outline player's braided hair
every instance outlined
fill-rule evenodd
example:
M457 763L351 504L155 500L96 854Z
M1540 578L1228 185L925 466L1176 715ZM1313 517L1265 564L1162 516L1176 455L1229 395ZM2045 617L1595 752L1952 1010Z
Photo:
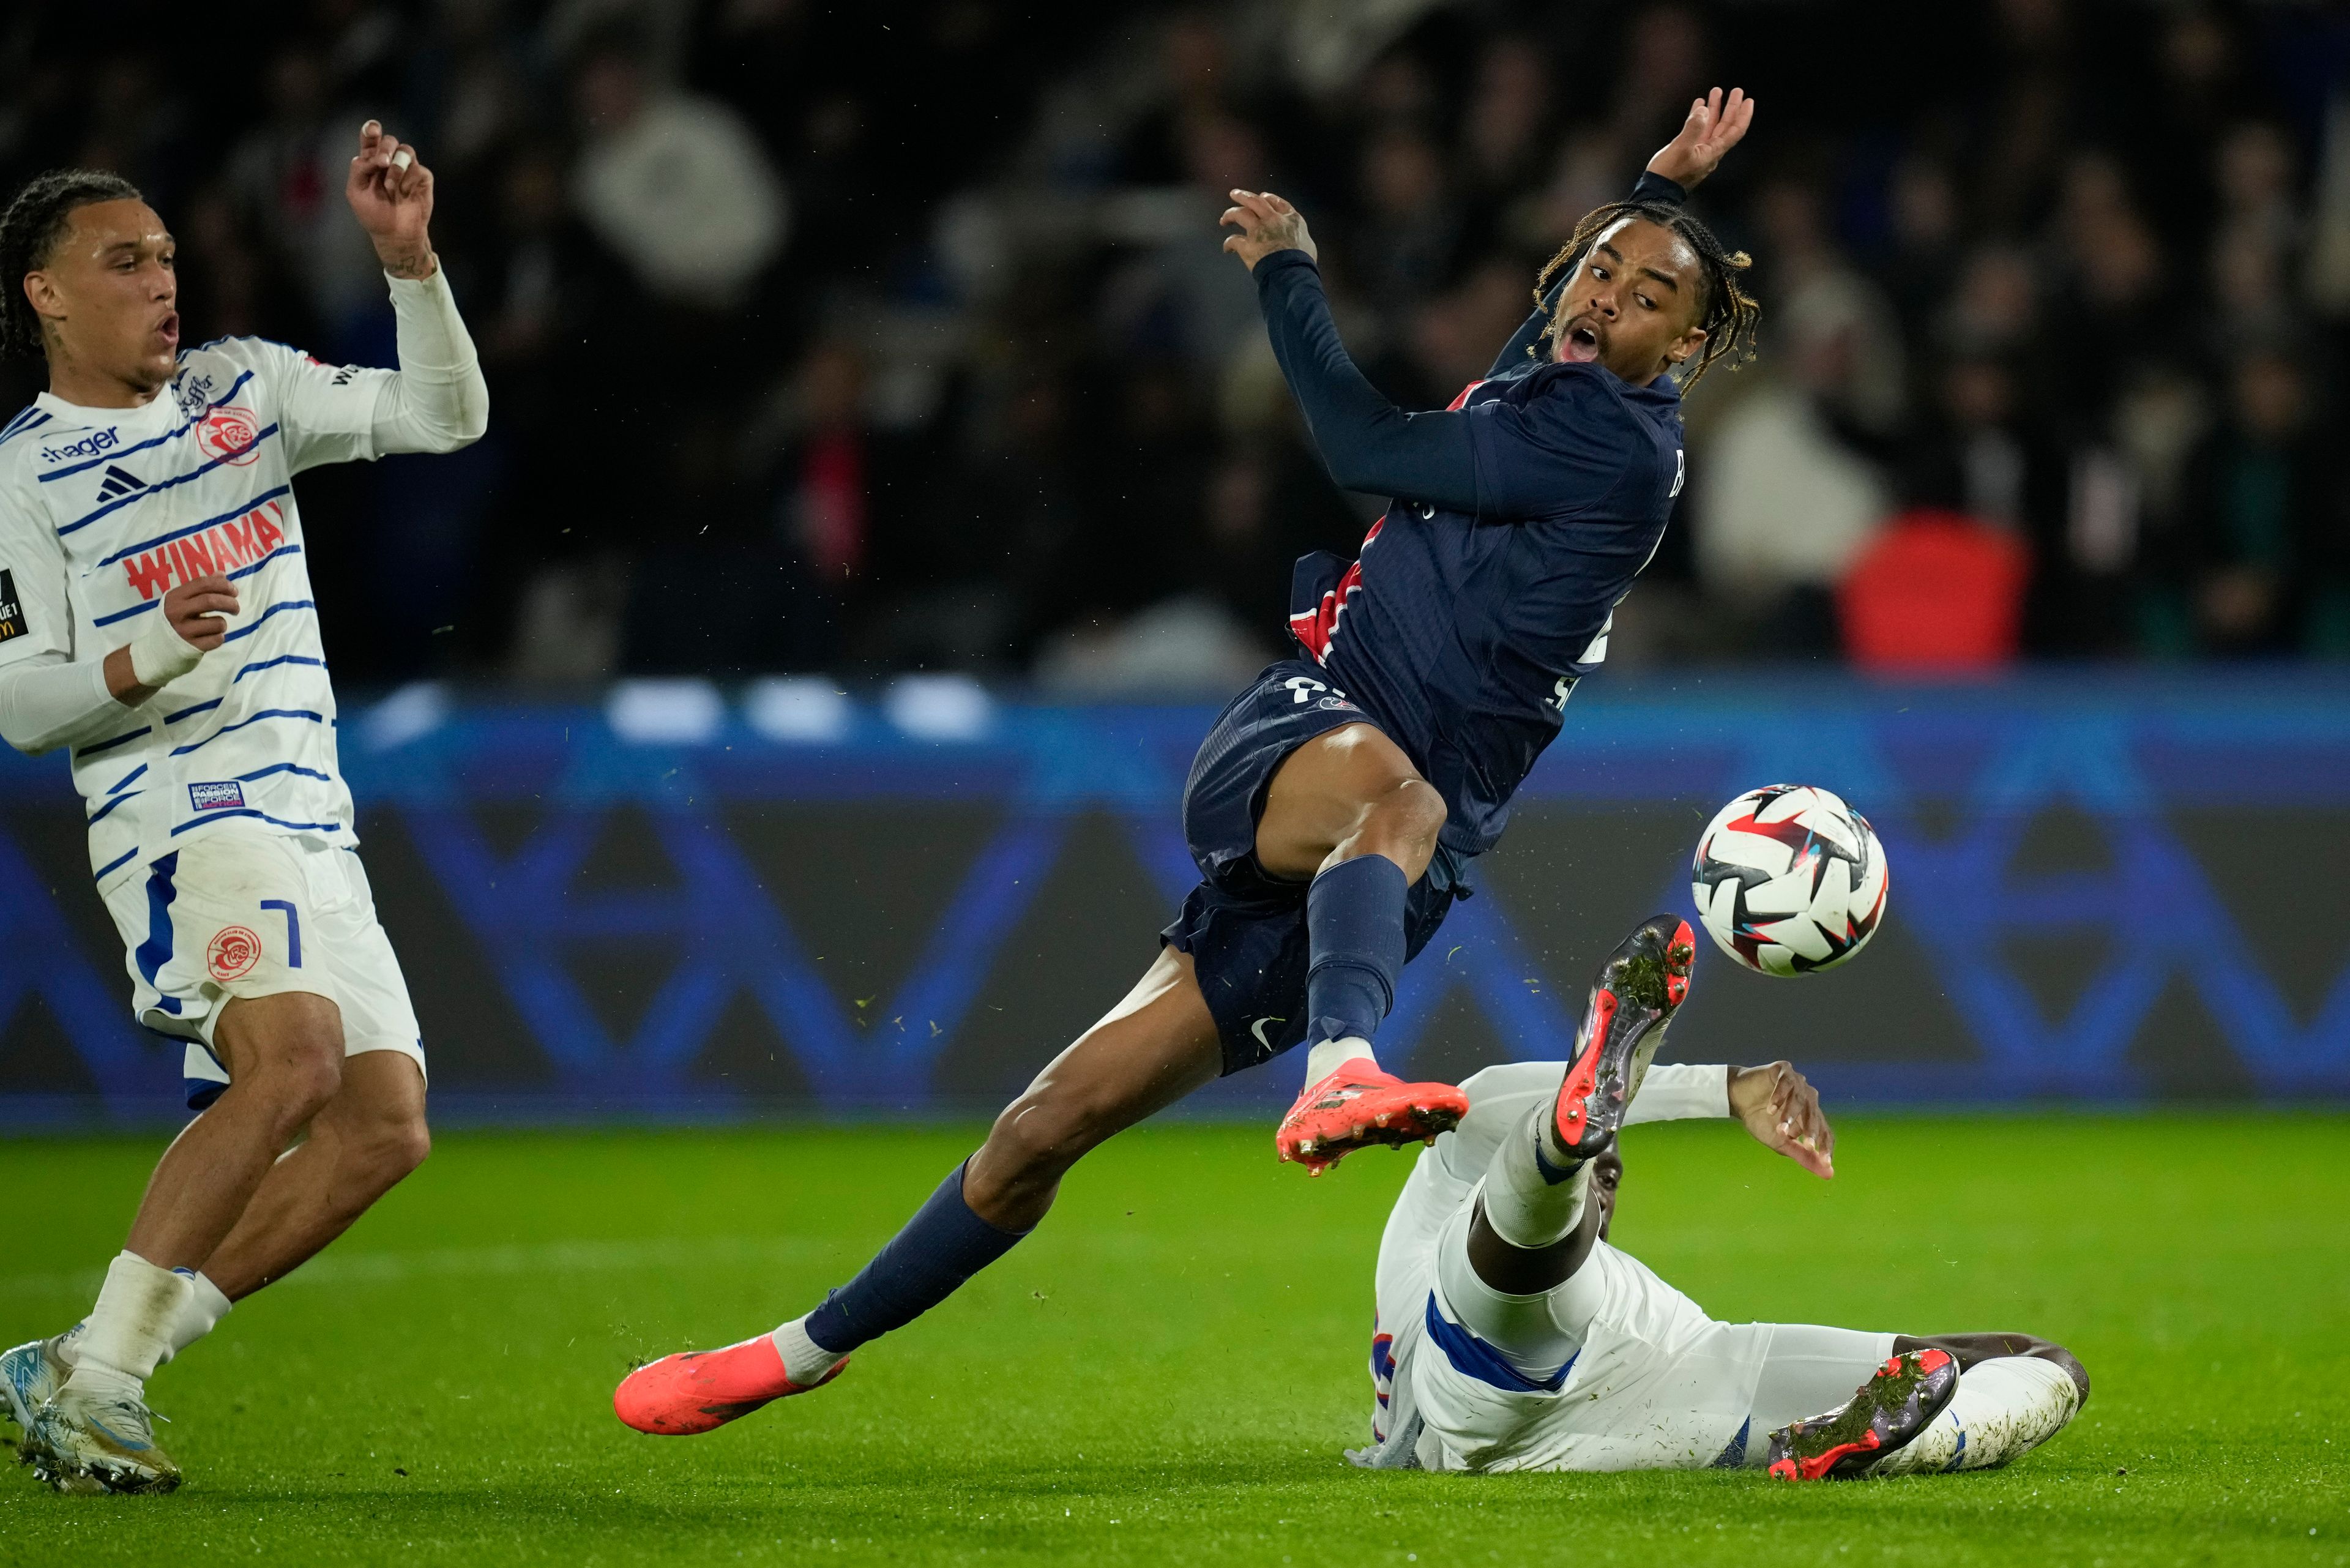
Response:
M1696 325L1707 331L1708 338L1681 378L1684 388L1694 386L1712 363L1741 347L1749 358L1761 306L1741 287L1740 275L1752 265L1745 251L1729 252L1704 223L1679 207L1643 201L1623 201L1601 206L1581 219L1565 246L1544 266L1537 278L1534 294L1538 306L1544 302L1555 277L1582 261L1604 233L1624 218L1638 218L1669 229L1685 242L1699 260L1702 288ZM1567 314L1564 294L1537 351L1552 352Z
M136 185L118 175L92 170L56 170L36 176L19 191L0 217L0 355L40 356L44 348L39 318L24 294L25 275L47 265L73 212L82 206L109 201L143 199Z

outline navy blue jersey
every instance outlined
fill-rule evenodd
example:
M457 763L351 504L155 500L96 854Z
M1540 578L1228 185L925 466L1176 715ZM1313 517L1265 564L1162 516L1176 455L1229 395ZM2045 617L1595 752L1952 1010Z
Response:
M1391 415L1386 440L1365 450L1407 451L1426 437L1428 461L1416 467L1372 459L1354 474L1425 475L1436 496L1397 495L1350 566L1324 552L1299 560L1293 596L1292 635L1398 742L1449 805L1440 844L1456 857L1482 854L1503 833L1512 795L1562 725L1562 710L1576 681L1603 660L1613 611L1657 549L1685 473L1679 389L1669 377L1638 388L1595 364L1564 364L1526 357L1545 318L1537 311L1483 379L1466 388L1446 416ZM1327 462L1367 412L1327 319L1317 275L1301 252L1284 252L1259 261L1259 283L1278 354ZM1446 444L1465 448L1465 462L1442 458ZM1335 478L1347 484L1348 465L1332 461Z
M1399 497L1367 536L1359 559L1346 568L1326 553L1300 561L1291 621L1292 635L1332 674L1333 683L1376 713L1449 805L1443 844L1471 857L1490 848L1505 826L1510 798L1562 725L1562 710L1575 682L1603 661L1613 611L1658 548L1683 474L1682 431L1677 390L1669 378L1635 389L1597 366L1525 363L1465 390L1482 509L1474 514Z

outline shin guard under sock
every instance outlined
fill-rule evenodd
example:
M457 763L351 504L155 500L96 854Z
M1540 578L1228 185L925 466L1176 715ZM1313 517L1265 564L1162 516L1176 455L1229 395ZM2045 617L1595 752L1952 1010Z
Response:
M1577 1160L1562 1167L1544 1150L1543 1134L1552 1114L1549 1104L1538 1105L1520 1132L1503 1138L1488 1166L1482 1191L1485 1218L1494 1233L1515 1248L1533 1251L1553 1245L1572 1231L1580 1220L1589 1188L1589 1162Z
M1003 1231L979 1217L965 1201L962 1189L968 1160L947 1178L916 1214L853 1280L835 1292L802 1322L809 1340L825 1350L841 1355L908 1323L948 1297L973 1275L1006 1252L1026 1234Z
M184 1304L191 1287L187 1277L152 1264L126 1250L111 1262L96 1303L86 1322L78 1345L73 1380L88 1385L102 1379L126 1379L133 1386L140 1385L172 1352L171 1327Z
M1395 985L1405 963L1405 921L1409 886L1400 867L1382 855L1370 854L1347 860L1318 874L1309 886L1306 901L1310 954L1307 981L1308 1044L1353 1037L1369 1043L1393 1003Z

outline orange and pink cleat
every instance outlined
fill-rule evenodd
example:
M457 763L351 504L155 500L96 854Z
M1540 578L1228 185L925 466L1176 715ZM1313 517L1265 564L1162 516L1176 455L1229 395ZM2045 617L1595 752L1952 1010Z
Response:
M1603 963L1591 989L1586 1015L1555 1104L1555 1133L1561 1147L1578 1159L1594 1158L1612 1143L1665 1028L1687 997L1696 949L1690 923L1664 913L1642 921Z
M1819 1417L1789 1424L1771 1434L1766 1472L1775 1478L1797 1482L1866 1476L1875 1465L1918 1437L1949 1404L1958 1389L1961 1371L1955 1358L1940 1348L1931 1347L1893 1355L1846 1405Z
M1376 1145L1397 1147L1414 1141L1428 1142L1456 1127L1469 1108L1466 1096L1457 1086L1435 1083L1407 1083L1379 1069L1367 1058L1355 1058L1304 1091L1283 1119L1276 1132L1276 1148L1281 1161L1302 1163L1315 1177L1353 1151Z
M650 1435L691 1435L705 1432L760 1408L775 1399L806 1392L831 1381L847 1365L846 1359L813 1385L800 1386L790 1379L772 1337L764 1334L716 1351L673 1354L631 1371L616 1389L613 1401L616 1414L627 1426Z

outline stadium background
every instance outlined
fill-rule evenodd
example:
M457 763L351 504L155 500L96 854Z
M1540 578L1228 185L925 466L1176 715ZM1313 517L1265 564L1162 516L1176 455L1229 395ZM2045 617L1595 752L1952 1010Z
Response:
M260 332L337 358L390 363L390 314L338 190L351 128L370 114L421 147L441 182L434 235L490 369L493 433L463 455L317 472L300 487L369 866L425 1023L441 1116L500 1120L958 1113L999 1098L1130 981L1190 875L1170 828L1182 768L1215 701L1275 651L1291 556L1352 546L1376 504L1321 481L1263 343L1247 280L1212 233L1223 187L1279 188L1312 218L1350 346L1399 401L1444 401L1523 314L1527 281L1580 211L1622 189L1702 85L1734 79L1762 102L1761 127L1698 203L1757 264L1762 353L1691 399L1691 489L1503 848L1407 993L1394 1030L1429 1072L1544 1048L1605 933L1670 899L1698 823L1738 788L1793 776L1844 790L1885 833L1896 877L1890 926L1852 969L1795 986L1713 970L1685 1049L1797 1058L1844 1096L1880 1101L2350 1095L2350 946L2327 900L2350 869L2350 477L2337 436L2350 317L2350 23L2326 8L2014 1L1986 6L1295 4L1216 8L608 3L317 4L193 20L180 7L15 5L0 30L0 177L92 163L137 178L180 234L188 333ZM0 1122L23 1127L170 1117L176 1057L126 1023L118 947L91 893L62 764L0 758ZM1209 1111L1284 1100L1282 1068L1201 1097ZM10 366L7 408L39 385Z

